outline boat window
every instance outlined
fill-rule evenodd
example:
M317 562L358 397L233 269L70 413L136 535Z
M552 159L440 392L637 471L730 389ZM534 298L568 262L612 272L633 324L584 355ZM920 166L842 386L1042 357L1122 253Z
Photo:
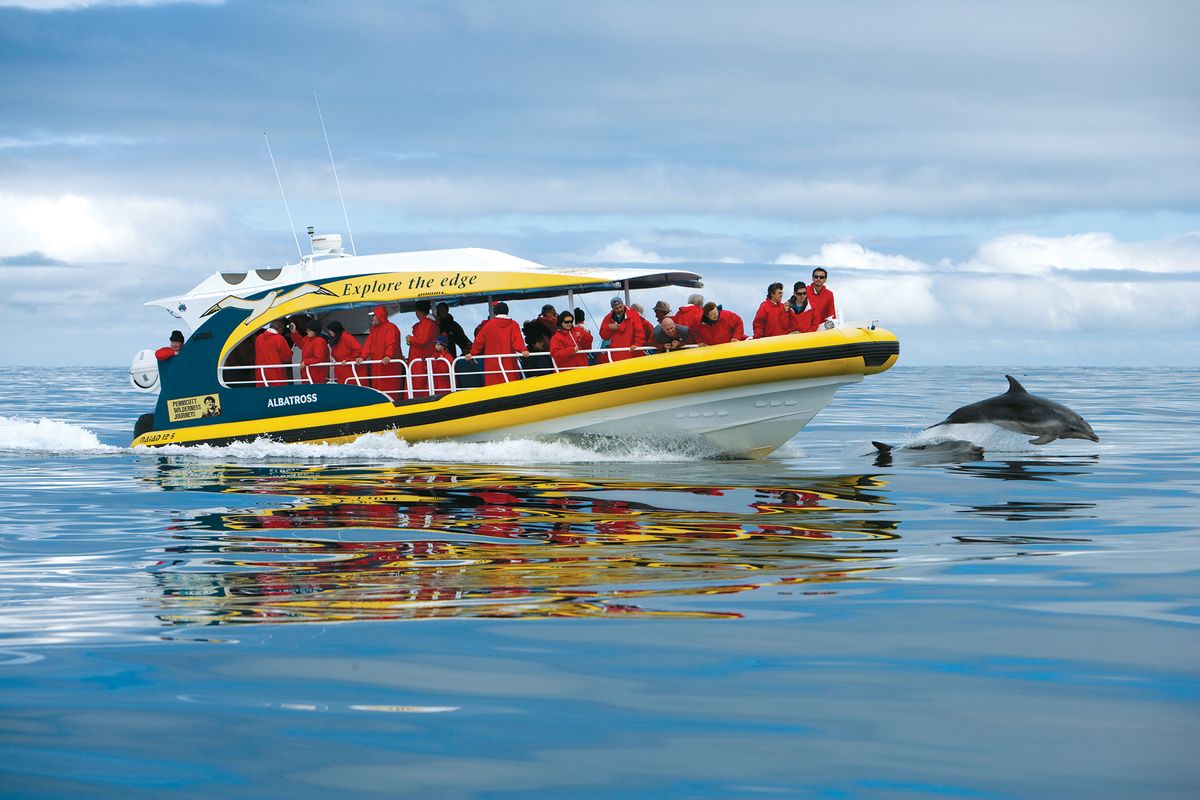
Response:
M255 269L255 274L264 281L272 281L279 277L282 271L282 268L265 268L261 269Z
M253 387L255 383L255 347L254 342L258 333L257 329L244 339L228 353L225 360L220 366L218 373L221 384L228 387L237 388Z
M234 285L242 283L247 276L247 273L220 273L222 278L224 279L227 284Z

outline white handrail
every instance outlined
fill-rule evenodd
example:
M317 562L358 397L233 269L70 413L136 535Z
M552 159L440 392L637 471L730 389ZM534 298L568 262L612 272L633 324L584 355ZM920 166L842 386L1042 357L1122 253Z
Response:
M448 373L433 372L434 361L444 360L436 357L409 359L395 358L389 360L388 365L396 370L395 375L386 377L403 381L405 388L398 391L387 392L370 385L374 380L383 377L360 374L359 368L383 363L381 359L357 361L327 361L310 364L295 363L235 366L225 365L224 370L253 370L256 377L252 380L233 380L223 382L228 387L257 386L266 381L265 370L299 368L301 376L287 378L268 385L313 385L311 370L347 367L351 369L351 377L344 383L377 391L388 396L402 395L410 399L420 396L433 396L446 393L435 388L435 378L449 379L449 393L459 391L459 365L466 363L485 367L471 372L485 379L488 374L499 374L508 382L537 375L559 373L565 369L558 365L548 351L531 351L527 358L519 353L468 355L459 356L450 362ZM504 359L527 359L536 356L545 356L550 366L534 367L521 364L514 376L505 366ZM612 348L596 348L574 351L581 355L608 356L608 362L599 361L596 363L611 363L613 353L629 353L631 349L627 347ZM633 349L644 355L659 354L659 350L653 346L639 346ZM413 377L425 380L425 386L418 395L413 386ZM496 362L497 369L487 369L485 365L490 359ZM702 345L690 344L679 349L692 349ZM569 369L581 369L585 367L570 367ZM337 382L332 377L328 382Z

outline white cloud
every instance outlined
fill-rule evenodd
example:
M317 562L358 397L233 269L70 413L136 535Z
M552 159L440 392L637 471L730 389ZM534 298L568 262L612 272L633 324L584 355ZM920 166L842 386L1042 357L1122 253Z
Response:
M585 258L585 261L601 263L678 263L680 259L663 258L653 251L644 250L634 245L628 239L619 239L608 244L592 255Z
M0 194L0 256L37 252L49 258L70 262L120 262L161 265L172 261L194 244L204 230L213 230L220 216L213 208L184 202L173 198L132 196L92 196L75 193L44 195Z
M1041 274L1053 269L1068 270L1132 270L1155 273L1200 272L1200 233L1192 233L1178 237L1156 241L1122 242L1109 233L1092 232L1077 235L1054 237L1019 234L998 237L982 243L974 257L958 267L964 270L1004 274Z
M981 243L974 254L962 263L944 260L936 266L902 256L877 252L854 242L825 243L815 255L802 256L787 252L773 262L779 265L825 266L831 270L830 288L835 290L839 312L845 319L880 318L888 324L1029 332L1187 330L1200 326L1200 260L1200 234L1151 241L1123 242L1107 232L1055 237L1024 234L1001 236ZM1162 279L1174 273L1188 273L1175 281Z
M934 279L927 275L898 274L886 277L858 277L844 281L835 294L839 317L850 320L879 319L904 325L925 326L937 324L945 319L945 311L936 294Z
M822 244L819 253L803 256L792 253L784 253L777 257L773 263L783 265L798 265L830 267L846 267L858 269L913 272L928 271L929 267L924 263L899 255L889 255L872 251L855 242L849 241Z

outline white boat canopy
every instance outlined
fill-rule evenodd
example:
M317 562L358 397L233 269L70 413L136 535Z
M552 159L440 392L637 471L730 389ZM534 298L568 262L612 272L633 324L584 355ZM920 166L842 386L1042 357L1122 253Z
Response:
M304 283L321 283L342 278L360 278L374 275L461 274L507 273L502 291L493 287L483 291L453 284L436 294L424 293L423 298L461 305L483 303L491 299L534 299L596 292L629 291L667 286L702 287L701 275L687 270L652 268L551 267L494 250L479 248L462 248L357 256L345 254L340 249L322 252L302 258L300 263L236 273L215 273L184 294L150 301L145 305L163 308L195 330L204 320L204 315L214 304L232 295L243 298ZM409 312L418 297L405 293L388 304ZM345 306L363 305L366 301L348 300Z

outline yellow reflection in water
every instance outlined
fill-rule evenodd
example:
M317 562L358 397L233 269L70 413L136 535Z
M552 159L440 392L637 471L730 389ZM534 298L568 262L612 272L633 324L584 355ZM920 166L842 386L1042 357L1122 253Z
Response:
M170 491L206 492L245 499L249 505L180 518L174 528L176 538L151 569L159 591L160 617L168 624L214 624L454 617L552 617L635 616L681 618L740 617L738 606L714 610L712 597L792 584L801 589L861 580L896 537L897 522L884 519L883 483L872 476L823 477L803 486L690 485L522 474L475 467L265 467L174 463L165 459L147 479Z

